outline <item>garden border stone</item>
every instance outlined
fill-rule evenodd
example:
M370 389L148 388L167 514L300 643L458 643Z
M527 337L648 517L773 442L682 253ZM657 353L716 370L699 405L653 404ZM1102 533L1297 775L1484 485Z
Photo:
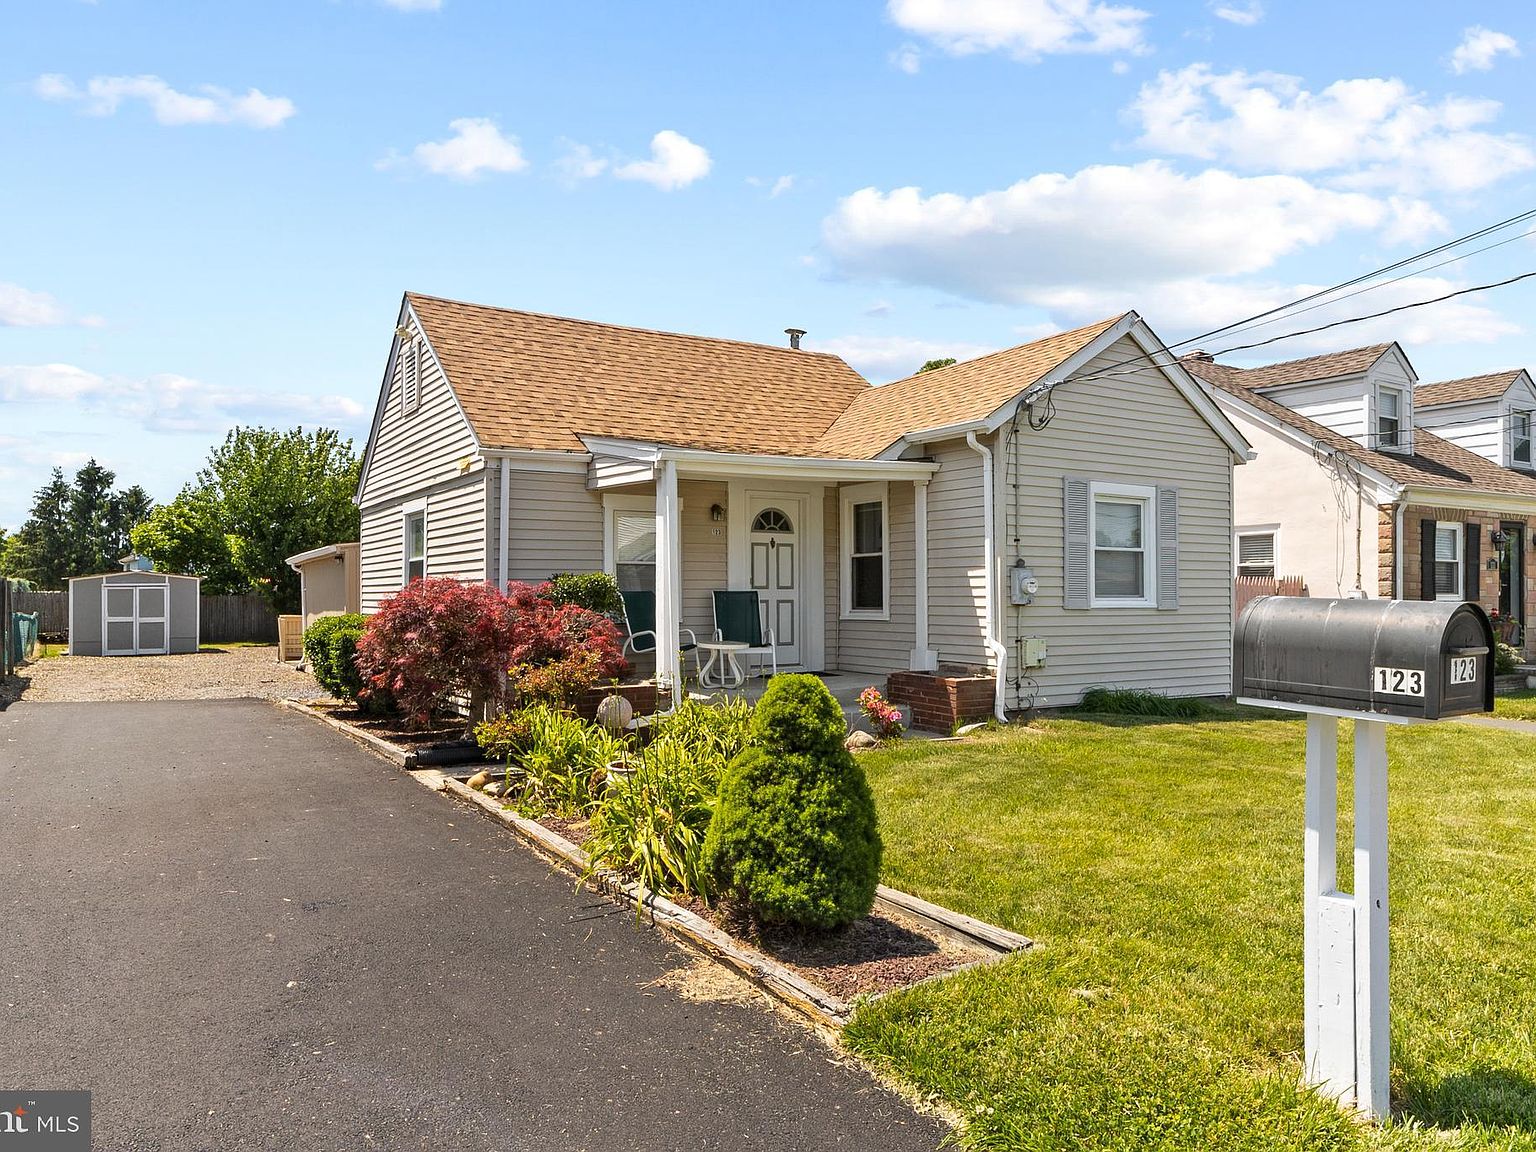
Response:
M604 869L588 876L590 862L586 853L569 839L509 809L497 798L478 791L438 768L416 765L416 755L297 700L281 700L280 705L316 719L341 732L402 769L423 786L469 804L508 827L528 845L556 865L574 871L589 887L615 900L644 910L653 925L663 928L710 959L727 966L816 1025L840 1029L850 1018L855 1006L812 983L783 964L741 942L694 913L615 872ZM1028 938L880 884L877 890L875 908L912 918L953 941L985 952L984 958L918 982L926 983L1033 948L1034 942ZM890 993L877 993L864 999L874 1000Z

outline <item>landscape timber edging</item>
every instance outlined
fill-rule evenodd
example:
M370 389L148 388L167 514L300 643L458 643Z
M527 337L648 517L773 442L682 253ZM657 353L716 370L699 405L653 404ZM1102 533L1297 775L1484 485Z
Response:
M414 769L416 765L416 752L402 749L386 740L357 728L301 701L292 699L282 699L278 704L289 709L309 716L337 730L399 766L408 770Z

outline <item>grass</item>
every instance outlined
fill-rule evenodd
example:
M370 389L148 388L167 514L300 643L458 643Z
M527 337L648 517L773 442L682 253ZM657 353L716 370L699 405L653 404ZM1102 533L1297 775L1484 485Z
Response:
M1495 715L1504 718L1536 721L1536 690L1525 689L1510 694L1497 696L1495 700Z
M910 743L871 752L864 761L881 810L887 883L1035 937L1036 951L863 1006L846 1030L850 1046L967 1116L962 1143L986 1149L1536 1149L1536 737L1451 724L1390 731L1391 799L1394 1123L1382 1129L1363 1128L1301 1086L1303 723L1234 713L1199 722L1060 719L1037 733L1003 732L960 745ZM1347 813L1341 813L1341 888L1350 883Z

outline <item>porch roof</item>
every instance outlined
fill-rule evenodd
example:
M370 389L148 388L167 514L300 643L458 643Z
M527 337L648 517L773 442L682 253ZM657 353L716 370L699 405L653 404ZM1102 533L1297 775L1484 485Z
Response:
M589 452L588 487L596 489L620 487L654 480L659 463L669 460L675 462L679 476L721 478L752 477L833 482L879 480L926 480L938 470L938 464L924 460L881 460L825 458L710 451L659 442L585 436L580 439Z

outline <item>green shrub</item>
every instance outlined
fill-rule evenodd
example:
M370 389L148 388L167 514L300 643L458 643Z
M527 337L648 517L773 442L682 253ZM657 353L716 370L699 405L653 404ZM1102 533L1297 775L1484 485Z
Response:
M356 644L366 628L366 618L358 613L319 617L305 629L303 636L304 655L317 682L335 697L355 702L364 682L355 665Z
M698 755L708 755L717 759L722 767L733 759L748 745L753 708L743 697L716 703L688 699L671 712L653 720L649 728L653 743L668 742L679 743Z
M840 707L825 686L812 675L784 675L773 679L753 715L750 730L752 744L734 758L722 777L719 801L705 842L704 863L717 890L742 901L761 922L831 929L866 915L873 905L882 851L873 799L864 773L843 744L846 727Z
M1513 675L1523 661L1520 652L1513 646L1498 640L1495 645L1494 666L1494 675Z
M543 594L558 605L572 604L603 615L618 616L623 607L617 580L606 572L555 573L543 588Z
M487 759L511 763L520 760L529 745L533 730L529 708L505 711L476 725L474 729L474 738Z
M697 754L679 739L654 742L633 765L633 773L611 781L592 815L590 837L584 846L590 857L590 871L609 867L635 877L648 888L661 894L681 893L707 899L712 894L703 859L705 838L716 804L720 762L713 753Z
M1215 714L1216 710L1208 702L1195 698L1173 698L1146 690L1097 687L1086 692L1077 710L1088 713L1190 719L1204 718Z

